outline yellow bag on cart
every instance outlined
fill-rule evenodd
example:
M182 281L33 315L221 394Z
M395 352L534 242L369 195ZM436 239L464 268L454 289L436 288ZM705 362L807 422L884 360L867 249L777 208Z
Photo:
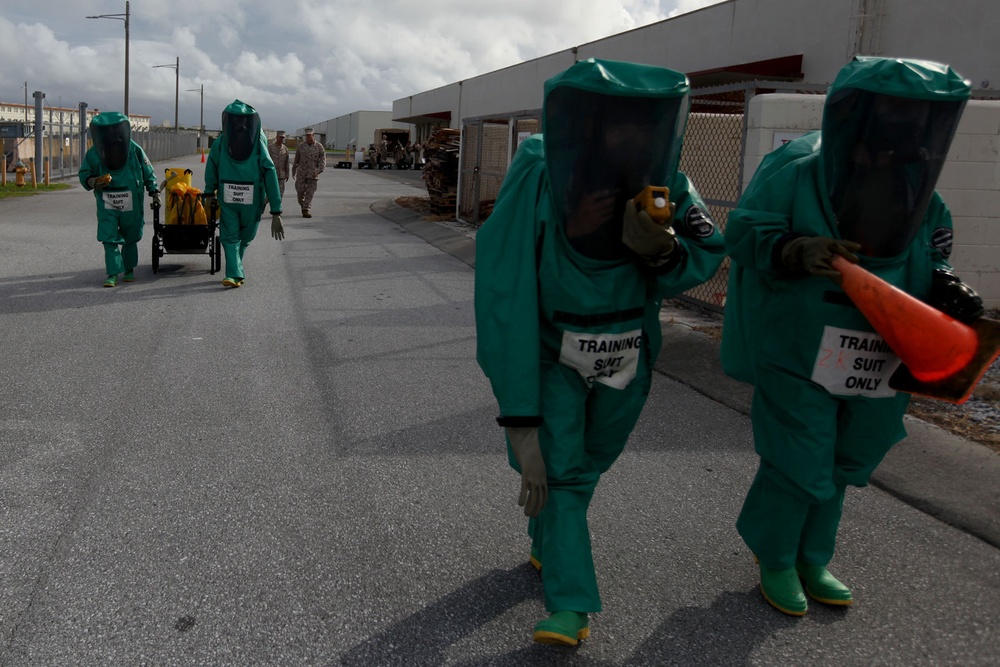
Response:
M174 224L189 225L208 225L207 216L200 198L201 190L188 186L181 182L174 185L170 188L167 197L165 224L170 225Z

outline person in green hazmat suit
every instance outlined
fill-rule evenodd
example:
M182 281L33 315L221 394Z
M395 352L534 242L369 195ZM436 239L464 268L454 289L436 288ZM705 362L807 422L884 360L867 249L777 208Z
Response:
M543 132L525 139L518 148L490 215L477 234L475 297L478 362L492 385L507 438L509 463L521 476L520 504L529 518L530 562L541 571L548 616L535 626L536 642L574 645L590 635L588 614L601 610L587 521L588 506L600 477L621 453L647 399L654 363L662 343L659 315L663 298L677 295L711 278L724 258L724 242L694 187L678 167L689 108L689 83L682 73L646 65L592 59L578 63L544 83ZM667 219L657 221L652 206L640 209L634 200L647 186L670 188L659 204Z
M934 189L971 88L948 66L924 61L859 56L841 70L827 93L821 129L789 142L765 158L729 218L725 234L726 249L732 259L721 348L723 368L732 377L754 384L751 417L759 467L738 518L737 530L758 560L763 596L775 608L795 617L807 613L807 597L830 605L851 605L853 592L826 569L833 556L847 485L864 486L890 447L905 436L902 420L910 396L889 388L889 378L901 362L840 288L840 275L829 263L838 254L912 295L961 320L970 321L983 314L981 299L953 273L947 261L953 245L950 211Z
M138 263L138 242L142 239L144 223L144 192L149 192L152 207L160 206L159 191L153 167L142 148L131 139L131 127L127 115L119 112L102 112L93 117L88 132L93 143L85 155L78 173L79 180L85 189L94 191L97 208L98 227L97 238L104 246L106 275L103 287L115 287L121 274L123 282L132 282L135 278L134 270Z
M211 145L206 164L204 192L211 207L212 198L218 202L220 213L220 241L225 255L225 277L221 284L227 288L241 287L245 282L243 259L247 248L255 237L265 205L265 196L270 205L272 237L278 241L284 238L281 194L275 166L268 151L266 135L261 128L259 115L253 107L236 99L223 110L221 136Z

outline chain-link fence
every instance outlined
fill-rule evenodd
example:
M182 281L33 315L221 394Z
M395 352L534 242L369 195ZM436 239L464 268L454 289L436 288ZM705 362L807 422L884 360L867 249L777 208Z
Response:
M80 115L78 111L58 108L42 107L40 120L36 115L34 122L24 124L27 136L3 140L4 157L10 170L18 159L27 164L33 164L39 153L35 148L40 145L41 166L38 177L43 179L47 169L50 180L72 179L78 173L86 147L91 146L88 138L84 144L87 128L81 128L85 137L81 137ZM145 131L132 130L132 139L143 148L150 161L155 162L198 153L198 131L175 131L171 128L153 128ZM39 119L41 128L41 138L35 136Z
M166 128L141 132L133 132L132 139L142 147L150 161L156 162L184 156L192 155L197 153L198 131L176 131Z
M826 86L799 83L755 81L693 90L691 96L692 102L680 167L695 186L720 230L724 232L728 216L741 196L746 149L746 112L751 99L757 94L777 92L824 94ZM541 130L541 110L535 110L506 115L464 119L463 124L457 217L463 221L479 225L488 217L514 152L523 138ZM722 312L725 302L729 266L728 257L714 277L680 297L708 310Z
M475 224L480 224L489 216L510 162L517 147L523 139L541 130L540 109L507 115L465 119L463 123L459 178L458 219Z

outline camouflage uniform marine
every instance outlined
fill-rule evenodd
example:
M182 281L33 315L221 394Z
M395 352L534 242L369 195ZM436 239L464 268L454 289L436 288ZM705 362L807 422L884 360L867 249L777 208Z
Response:
M295 183L298 202L302 210L302 215L307 218L311 217L310 209L313 196L316 190L318 177L325 170L325 149L320 143L313 141L313 128L305 128L306 139L298 145L292 168L292 173Z
M284 199L285 184L289 177L290 159L288 150L284 143L286 131L277 131L275 141L268 144L268 150L274 164L279 184L279 189Z

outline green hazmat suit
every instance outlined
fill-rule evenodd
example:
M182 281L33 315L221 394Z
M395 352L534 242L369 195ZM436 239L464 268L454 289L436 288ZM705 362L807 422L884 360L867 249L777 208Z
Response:
M159 192L153 168L142 148L131 139L131 129L128 117L121 112L104 112L94 116L89 129L92 145L85 154L78 176L83 187L95 193L98 223L97 240L104 244L106 273L109 277L130 272L138 265L138 242L142 239L144 223L144 194ZM92 188L88 180L106 175L111 175L111 182L102 189Z
M548 500L540 514L528 522L533 552L541 562L546 608L550 611L596 612L601 610L586 514L597 482L622 451L648 396L653 366L662 342L659 314L663 298L675 296L713 276L724 257L724 242L687 177L677 169L688 109L688 84L685 75L658 67L588 59L546 82L542 134L526 138L517 150L490 215L477 234L475 297L478 362L491 384L500 409L502 426L536 425L547 474ZM620 219L626 203L618 200L607 227L590 234L572 232L571 211L602 178L605 184L621 182L624 197L634 197L644 185L667 185L676 208L674 219L678 247L668 264L654 271L642 266L622 248ZM630 113L623 107L648 108L656 126L635 145L617 146L612 154L595 152L596 128ZM509 463L520 469L508 445ZM648 169L632 169L644 160Z
M243 260L247 247L254 240L265 205L265 194L273 216L282 213L281 195L276 170L268 150L266 136L260 127L259 116L253 107L237 99L226 107L222 115L222 133L209 150L205 174L205 194L216 196L220 209L220 241L225 255L225 275L227 279L244 280Z
M933 188L970 90L967 82L947 66L921 61L858 57L843 68L829 90L821 130L794 140L765 157L728 221L724 239L731 264L721 351L723 369L732 377L755 385L751 414L759 467L737 523L738 531L764 567L775 570L793 567L797 563L825 566L832 558L847 485L864 486L891 446L906 436L902 420L910 396L890 389L887 381L900 362L838 285L822 277L790 275L780 263L782 244L803 235L861 242L860 266L919 299L927 298L935 269L948 268L952 231L950 212Z

